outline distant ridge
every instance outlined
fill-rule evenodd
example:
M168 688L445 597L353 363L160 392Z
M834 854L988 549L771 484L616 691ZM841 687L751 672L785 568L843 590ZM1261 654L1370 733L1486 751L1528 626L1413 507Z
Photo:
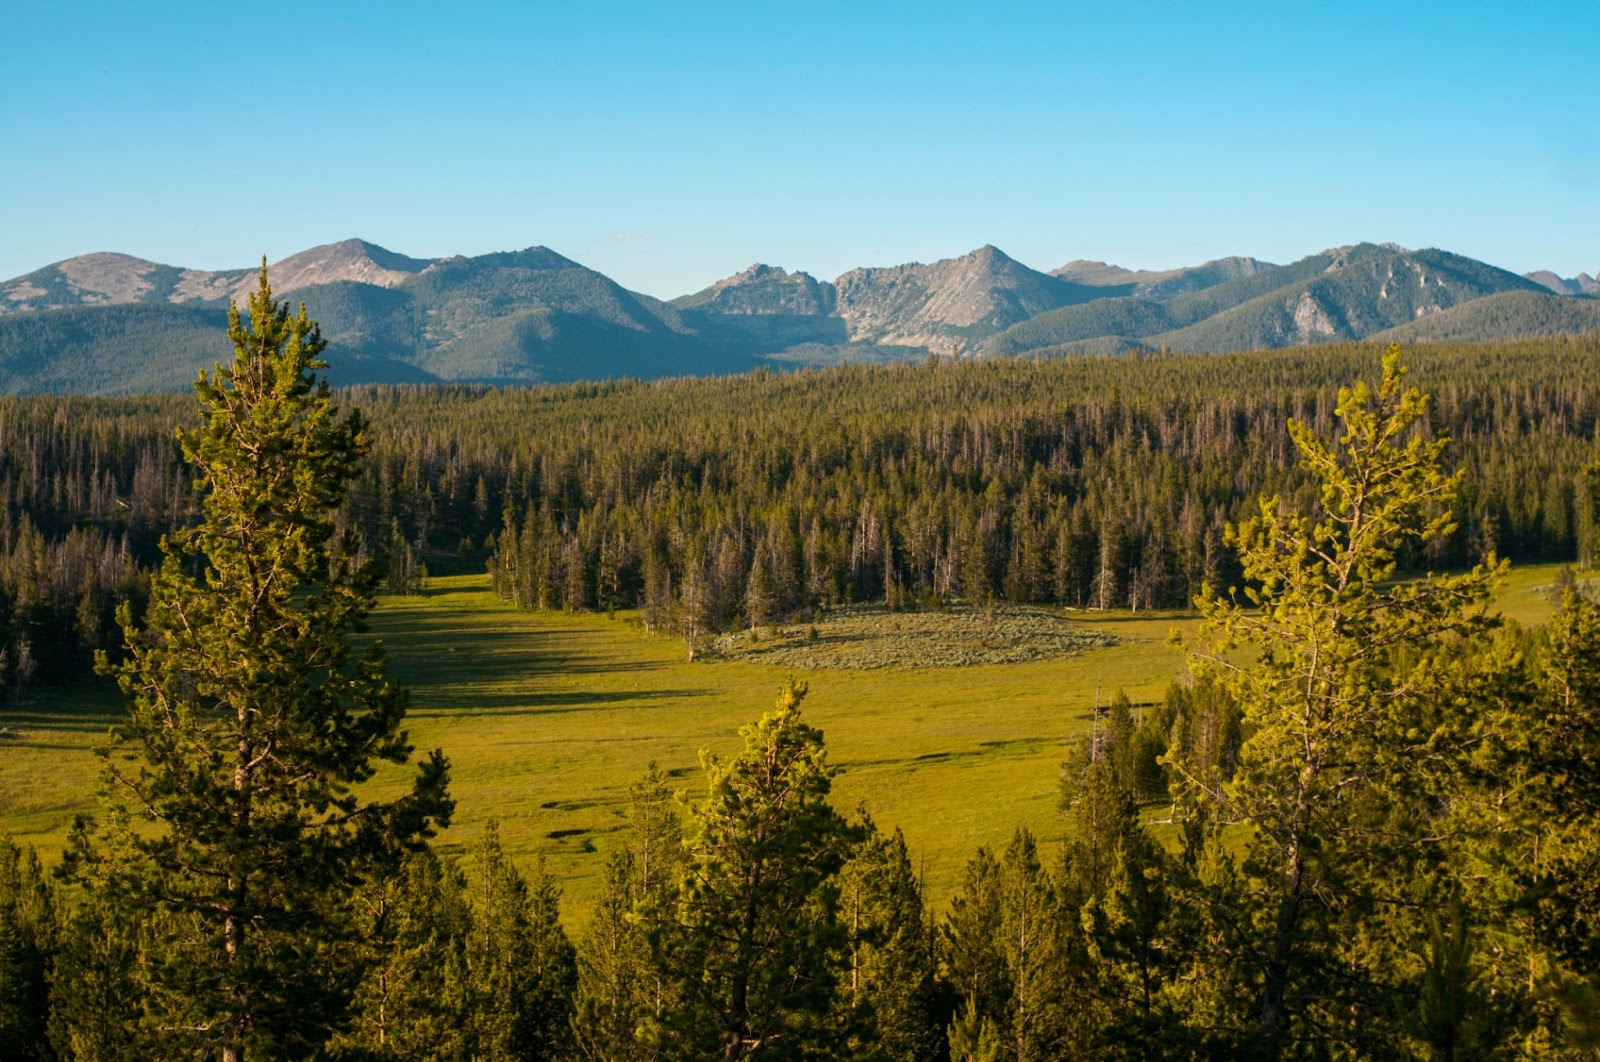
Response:
M1600 294L1600 282L1587 273L1580 273L1574 278L1563 278L1548 270L1542 270L1524 274L1525 278L1533 281L1557 294L1572 295L1589 295Z
M1363 338L1475 299L1503 292L1540 290L1534 282L1477 261L1437 250L1410 251L1393 245L1360 244L1331 249L1284 266L1261 266L1227 280L1165 299L1131 296L1102 300L1038 316L994 338L985 349L990 354L1015 354L1046 348L1058 353L1078 345L1095 352L1119 346L1194 351L1248 350Z
M0 314L89 306L137 303L192 304L242 299L253 286L258 268L211 271L181 269L117 253L101 252L64 260L0 285ZM311 248L269 266L274 286L284 291L337 282L352 282L392 288L431 264L428 260L411 259L355 237L341 242Z
M1446 251L1364 243L1332 248L1284 266L1235 255L1184 268L1136 271L1080 258L1045 274L988 245L939 262L855 268L830 281L760 262L698 291L666 302L628 289L547 247L433 259L413 258L354 237L308 249L268 265L277 295L306 303L329 339L339 382L461 381L515 383L735 372L761 365L916 360L930 356L1060 355L1160 349L1206 351L1279 347L1364 338L1463 341L1580 332L1600 328L1600 284L1587 273L1568 279L1546 270L1522 276ZM192 270L110 251L60 261L0 284L0 392L75 391L98 393L186 388L198 370L225 356L221 312L252 290L259 266L216 271Z
M1082 284L1087 284L1106 289L1106 296L1136 296L1159 299L1194 291L1276 268L1274 264L1247 257L1228 257L1207 262L1199 266L1158 271L1134 271L1096 261L1076 260L1052 271L1052 275Z
M1543 291L1509 291L1466 302L1433 315L1367 337L1384 342L1473 342L1533 338L1565 334L1577 334L1600 331L1600 298L1570 298Z

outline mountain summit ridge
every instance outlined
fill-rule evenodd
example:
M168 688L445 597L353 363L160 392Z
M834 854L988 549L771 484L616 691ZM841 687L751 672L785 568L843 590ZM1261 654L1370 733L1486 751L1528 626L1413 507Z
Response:
M513 383L743 371L758 365L917 360L932 354L972 356L1262 348L1383 337L1507 338L1600 329L1600 286L1587 273L1568 280L1546 270L1522 276L1449 252L1370 243L1344 244L1281 266L1241 255L1170 270L1135 270L1082 258L1042 273L988 243L950 259L851 269L830 281L760 261L690 294L666 301L628 290L608 277L543 245L479 255L416 259L355 236L269 262L268 275L278 296L306 303L331 343L341 382L445 380ZM97 252L57 262L0 284L0 393L81 388L93 392L187 387L195 370L223 356L220 325L230 298L242 302L260 269L191 270L116 252Z

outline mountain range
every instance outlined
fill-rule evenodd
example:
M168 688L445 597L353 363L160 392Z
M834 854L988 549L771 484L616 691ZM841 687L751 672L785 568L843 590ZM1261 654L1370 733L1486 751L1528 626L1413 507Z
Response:
M458 381L513 383L736 372L760 365L909 360L929 357L1261 349L1342 340L1471 341L1600 330L1600 285L1588 273L1566 279L1544 270L1522 276L1450 252L1365 243L1326 250L1283 266L1240 256L1164 271L1139 271L1080 259L1048 272L1036 271L990 245L938 263L852 269L831 282L760 263L690 295L666 301L629 291L607 277L544 247L476 256L417 259L353 238L301 252L268 267L276 295L306 304L330 342L330 374L336 383ZM0 284L0 392L114 392L178 389L229 352L221 330L230 298L241 302L256 283L257 268L200 272L123 255L98 253L71 258Z

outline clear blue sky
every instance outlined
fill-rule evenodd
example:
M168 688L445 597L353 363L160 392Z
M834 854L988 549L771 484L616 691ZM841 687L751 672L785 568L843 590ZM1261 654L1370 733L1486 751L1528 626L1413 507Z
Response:
M176 265L221 269L355 235L417 257L546 245L652 295L674 297L759 260L832 277L849 267L948 257L990 242L1039 269L1086 257L1150 269L1242 253L1282 262L1359 239L1442 247L1515 269L1600 270L1600 4L1440 3L1201 4L656 3L279 5L10 4L0 34L0 279L88 250L117 250Z

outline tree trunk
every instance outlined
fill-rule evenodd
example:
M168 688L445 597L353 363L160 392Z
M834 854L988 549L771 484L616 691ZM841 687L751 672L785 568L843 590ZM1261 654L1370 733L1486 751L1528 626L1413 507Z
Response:
M1298 842L1291 844L1284 892L1280 899L1271 955L1265 966L1260 1023L1264 1059L1277 1059L1280 1054L1288 970L1297 928L1303 878L1303 861Z

